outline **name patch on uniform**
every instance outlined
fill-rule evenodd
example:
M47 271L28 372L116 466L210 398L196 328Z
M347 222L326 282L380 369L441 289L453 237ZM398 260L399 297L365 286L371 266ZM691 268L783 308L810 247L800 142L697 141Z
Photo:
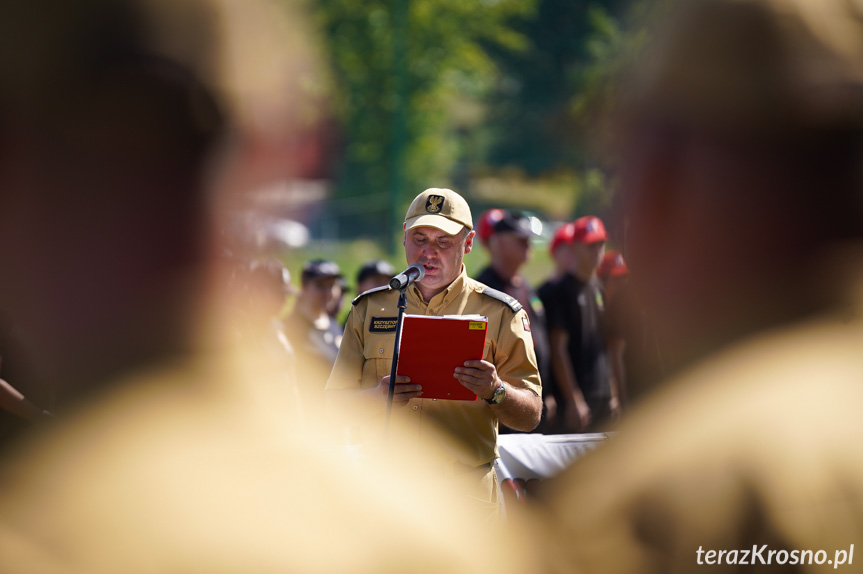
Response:
M395 332L398 321L398 317L376 317L372 316L368 332Z

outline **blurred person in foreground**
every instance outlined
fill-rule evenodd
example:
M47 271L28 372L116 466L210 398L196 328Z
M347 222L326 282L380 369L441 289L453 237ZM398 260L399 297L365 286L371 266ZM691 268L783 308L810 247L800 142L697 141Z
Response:
M653 43L626 90L628 122L621 159L629 226L627 262L638 283L638 295L671 354L675 375L627 416L615 438L555 479L538 522L552 538L545 572L678 573L701 570L794 572L857 571L863 530L863 458L858 439L863 433L863 358L863 282L863 201L863 14L858 5L842 0L685 0L662 18Z
M549 346L546 328L545 308L525 276L520 271L531 255L531 241L537 234L533 228L531 218L520 212L495 208L488 210L481 215L477 227L477 237L482 245L488 250L490 259L489 264L477 277L478 281L494 289L504 292L517 300L526 311L541 379L545 381L550 377Z
M489 318L483 359L467 361L452 374L460 383L479 397L474 401L422 399L422 387L401 374L395 384L392 414L387 430L384 425L398 309L399 292L386 286L359 296L353 302L339 354L327 385L328 403L343 425L359 427L359 441L372 446L386 433L382 448L401 454L413 453L425 460L424 471L438 476L461 475L473 483L470 493L477 505L495 519L500 513L499 486L493 463L497 456L498 422L517 430L530 431L538 425L541 413L541 385L526 312L513 297L468 278L462 259L472 250L475 233L470 209L464 198L450 189L430 188L417 195L407 210L404 221L405 262L424 266L424 278L406 287L407 313L433 316L478 314ZM435 353L435 340L428 340L428 353Z
M15 439L21 433L30 430L33 425L50 419L52 415L49 411L38 406L29 400L14 386L6 380L0 378L0 450ZM0 376L5 376L2 368L4 356L0 355Z
M505 547L490 555L451 541L471 538L481 548L495 548L498 535L447 495L430 504L415 492L454 492L440 476L431 482L381 460L348 460L309 419L299 425L287 386L267 383L273 376L257 345L235 346L232 317L238 302L231 297L221 231L226 209L245 206L244 191L267 177L284 174L286 143L307 104L295 86L309 80L311 38L289 4L262 2L143 2L87 0L48 2L8 0L0 4L0 32L5 48L0 55L0 195L0 327L15 334L14 358L27 362L28 380L43 380L62 394L55 418L5 451L0 461L0 551L3 572L73 573L162 572L523 572L526 565Z
M620 414L619 389L610 369L603 325L605 306L602 285L595 274L603 258L607 238L604 224L596 216L584 216L573 222L573 232L568 247L572 252L570 269L547 289L544 302L548 313L549 337L551 352L551 364L563 403L558 405L564 429L569 432L585 432L597 430Z

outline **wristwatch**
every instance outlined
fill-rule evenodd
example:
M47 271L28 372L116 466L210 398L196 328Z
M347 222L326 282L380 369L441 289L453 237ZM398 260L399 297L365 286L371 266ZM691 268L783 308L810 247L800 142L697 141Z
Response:
M491 399L484 399L488 404L492 405L496 405L501 403L505 399L506 395L506 387L502 380L500 385L495 391Z

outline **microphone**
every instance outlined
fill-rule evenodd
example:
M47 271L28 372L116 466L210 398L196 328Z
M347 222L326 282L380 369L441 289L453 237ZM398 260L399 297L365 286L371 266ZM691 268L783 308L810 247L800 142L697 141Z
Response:
M389 282L390 289L396 290L396 289L400 290L405 288L415 281L420 281L424 278L425 270L423 266L415 263L411 265L405 270L392 278Z

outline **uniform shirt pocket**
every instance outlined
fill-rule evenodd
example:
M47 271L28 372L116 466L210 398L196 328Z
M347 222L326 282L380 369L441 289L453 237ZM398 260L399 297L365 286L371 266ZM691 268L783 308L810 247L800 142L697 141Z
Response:
M363 370L363 387L372 386L380 381L381 378L390 374L393 354L394 337L394 333L388 334L367 334L364 344L364 351L365 364Z

